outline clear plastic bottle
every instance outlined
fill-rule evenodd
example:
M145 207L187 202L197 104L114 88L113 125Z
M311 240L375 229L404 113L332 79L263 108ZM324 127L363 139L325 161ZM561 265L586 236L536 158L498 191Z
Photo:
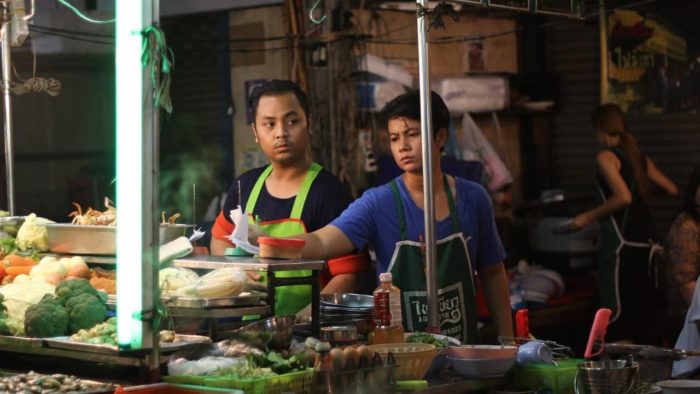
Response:
M332 394L334 390L332 382L333 362L330 357L331 345L327 342L319 342L315 348L317 355L314 366L314 375L315 373L314 386L312 392L314 394Z
M404 332L402 324L401 297L401 293L399 288L392 284L392 273L382 273L379 275L380 285L373 293L374 299L374 326L369 340L371 344L396 343L404 342Z

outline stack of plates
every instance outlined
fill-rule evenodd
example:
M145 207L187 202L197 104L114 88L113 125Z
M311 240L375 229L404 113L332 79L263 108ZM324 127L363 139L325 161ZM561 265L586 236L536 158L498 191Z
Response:
M345 325L352 326L356 326L358 330L358 334L365 335L369 330L373 314L373 309L374 301L372 295L367 295L351 293L335 293L333 294L321 294L320 311L320 320L321 326L341 326Z
M527 302L540 303L545 303L551 298L560 297L563 293L565 289L565 285L561 275L555 271L546 269L538 269L532 271L521 280L521 284L523 291L523 297Z

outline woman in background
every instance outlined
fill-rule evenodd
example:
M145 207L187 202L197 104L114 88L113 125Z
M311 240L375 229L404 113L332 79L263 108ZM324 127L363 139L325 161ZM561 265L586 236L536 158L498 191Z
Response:
M579 229L599 219L601 230L601 242L598 254L599 292L601 307L612 309L612 315L605 340L631 340L635 343L661 344L662 332L660 324L649 324L661 320L664 296L658 285L657 267L654 261L654 256L659 247L648 207L646 202L651 193L652 185L656 185L671 195L677 195L678 191L674 183L663 174L650 159L641 152L635 139L628 129L626 117L621 108L613 104L604 104L594 111L592 121L598 141L603 149L597 155L597 182L600 204L594 208L578 215L572 223L572 228Z
M682 322L687 310L691 303L697 279L700 274L700 164L694 170L689 180L683 196L683 208L670 227L664 243L664 253L666 264L666 268L670 292L669 314L672 322L678 321Z

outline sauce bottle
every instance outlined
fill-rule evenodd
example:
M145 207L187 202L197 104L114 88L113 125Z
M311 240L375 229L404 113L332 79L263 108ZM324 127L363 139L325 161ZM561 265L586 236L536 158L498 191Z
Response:
M314 375L315 373L314 386L312 392L314 394L332 394L334 391L332 380L333 366L333 360L331 360L330 353L331 347L328 342L319 342L315 348L317 355L314 367Z
M380 283L379 287L373 292L374 300L374 327L370 335L369 342L372 344L395 343L400 343L404 342L404 332L402 324L401 297L401 293L399 288L393 285L392 280L392 274L387 272L379 274Z

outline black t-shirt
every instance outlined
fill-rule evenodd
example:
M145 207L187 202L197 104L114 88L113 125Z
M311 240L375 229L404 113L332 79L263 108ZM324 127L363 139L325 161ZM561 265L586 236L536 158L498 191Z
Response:
M346 188L333 174L322 168L310 187L301 215L301 219L304 223L309 233L325 226L338 216L348 206L352 199ZM295 197L279 199L270 195L264 183L252 213L263 221L268 221L289 218L294 203ZM239 199L238 182L240 181L241 208L245 210L249 195L258 179L267 166L264 166L247 171L235 179L229 191L222 210L227 220L232 223L230 216L230 211L239 205Z

